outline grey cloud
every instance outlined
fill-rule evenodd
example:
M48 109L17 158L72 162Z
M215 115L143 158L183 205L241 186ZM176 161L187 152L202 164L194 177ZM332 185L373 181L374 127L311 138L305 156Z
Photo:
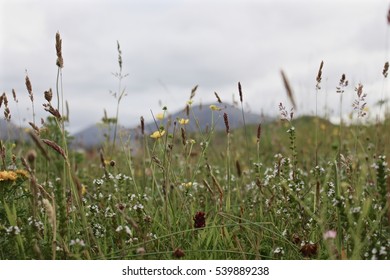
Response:
M374 83L378 78L375 71L378 66L379 75L385 59L385 41L387 1L195 1L47 1L33 2L26 7L15 1L8 0L5 6L9 12L9 19L21 17L21 21L10 21L3 36L0 56L3 65L0 69L1 90L9 92L14 87L19 92L24 92L24 69L28 69L36 94L42 94L48 87L54 87L56 77L54 35L59 30L63 39L65 67L63 73L65 93L78 127L100 120L104 107L111 113L115 111L115 101L108 92L117 90L117 82L111 73L117 71L116 39L122 46L124 73L130 74L123 82L129 95L123 100L120 112L124 123L137 123L140 115L150 115L150 109L157 111L159 99L173 111L183 107L193 86L199 83L198 101L208 102L214 100L213 92L217 91L226 101L231 101L233 93L237 93L237 82L241 80L245 93L245 99L257 113L263 109L277 113L277 103L286 99L279 72L283 67L297 92L298 103L304 103L301 107L309 111L313 106L310 94L314 88L316 71L321 60L325 60L323 88L333 92L341 74L345 73L356 81L360 78L369 83ZM28 101L20 100L23 107L28 106Z

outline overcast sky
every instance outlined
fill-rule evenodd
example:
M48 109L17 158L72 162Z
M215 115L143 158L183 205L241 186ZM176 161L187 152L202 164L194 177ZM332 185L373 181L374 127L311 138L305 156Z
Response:
M215 102L214 91L226 102L232 102L234 94L238 101L237 82L241 82L243 90L245 107L255 113L277 114L279 101L289 105L280 75L280 69L284 70L292 85L295 93L299 113L313 113L315 106L315 80L320 62L324 60L322 89L319 93L319 107L328 106L338 113L338 96L335 89L343 72L351 83L345 95L345 111L349 111L354 97L354 86L361 82L364 86L370 108L386 94L387 83L383 81L382 72L384 63L388 58L388 27L386 17L390 1L378 0L354 1L249 1L245 0L229 1L225 0L189 1L152 0L38 1L0 0L0 90L7 93L11 99L11 89L16 89L18 104L10 101L13 121L17 123L25 123L24 119L31 120L32 116L27 92L24 82L26 69L31 81L36 101L35 105L38 117L47 116L42 107L44 91L55 87L57 70L56 66L55 35L59 30L63 41L63 81L65 98L70 104L70 131L77 131L102 119L104 107L110 116L115 116L116 100L109 93L117 91L118 83L112 73L118 71L116 41L120 42L123 60L123 72L130 74L123 81L127 94L120 106L120 122L125 125L137 125L141 115L150 120L150 110L157 114L161 109L160 103L172 113L184 107L193 86L199 85L194 103Z

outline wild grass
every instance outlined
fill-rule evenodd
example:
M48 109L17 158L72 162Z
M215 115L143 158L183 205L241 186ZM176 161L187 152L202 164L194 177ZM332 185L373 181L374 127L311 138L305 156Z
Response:
M163 116L156 116L156 132L146 132L143 116L138 134L128 140L118 136L93 153L83 153L68 149L71 139L63 123L69 120L64 111L64 88L62 84L63 59L61 48L62 41L58 32L56 38L57 62L57 108L52 107L52 89L45 92L46 103L43 108L49 114L44 123L38 126L33 119L32 143L7 140L0 142L0 259L307 259L390 259L389 159L389 116L377 123L366 125L359 121L351 125L335 125L317 116L294 118L294 112L280 102L281 121L246 126L233 130L229 125L229 116L220 105L209 106L212 113L211 125L207 131L187 132L188 118L163 122L167 108L162 108ZM120 47L117 43L120 70L115 76L119 79L116 115L113 119L117 131L119 104L125 92L122 86L122 61ZM364 118L363 86L357 85L357 118ZM345 90L347 83L344 74L333 95L341 95L352 94ZM285 74L281 72L289 100L295 105L294 95ZM0 99L6 120L11 119L6 93ZM188 117L191 113L196 90L195 86L186 105ZM322 62L313 89L319 95L323 63ZM222 118L225 124L225 131L215 131L215 118ZM31 82L26 76L26 85L32 102ZM239 82L241 108L245 119L242 103L242 90ZM219 104L223 104L219 96L215 93Z

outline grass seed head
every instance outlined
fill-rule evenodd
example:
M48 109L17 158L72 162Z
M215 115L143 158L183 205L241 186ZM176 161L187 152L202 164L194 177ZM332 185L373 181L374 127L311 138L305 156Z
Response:
M8 101L7 97L5 93L3 93L2 97L1 95L0 104L0 108L3 103L4 105L4 116L7 121L10 121L11 117L10 109L9 109L8 105Z
M322 78L322 69L324 64L323 61L321 61L319 69L317 75L316 79L317 83L316 87L319 91L321 89L320 85Z
M56 143L50 140L46 139L42 139L42 142L49 146L50 147L54 150L59 154L66 160L67 158L65 151Z
M144 135L145 129L145 125L143 116L140 117L141 130L141 134Z
M28 92L29 94L30 99L33 103L33 96L32 85L30 80L27 74L26 75L25 80L25 84Z
M384 67L382 73L385 78L387 78L388 74L389 66L389 62L387 62L389 61L385 62Z
M59 68L63 68L64 67L64 63L62 55L62 40L59 32L57 32L56 35L56 45L55 43L57 57L56 64Z
M52 115L59 120L61 119L61 115L58 110L53 107L50 103L46 103L48 104L43 104L44 110L48 112Z
M50 103L52 99L53 94L52 93L52 89L50 88L49 90L44 92L44 96L46 100Z
M46 211L48 218L49 221L52 227L54 227L56 220L54 207L52 205L45 197L43 200L42 198L42 202Z
M117 41L118 58L118 62L120 70L121 73L122 70L122 53L120 47L119 41Z
M218 103L220 103L221 105L222 102L218 94L216 93L218 92L214 92L215 97L216 96Z
M228 117L227 113L223 113L225 114L223 115L226 131L226 133L229 134L230 130Z
M192 88L190 98L190 100L192 100L196 93L196 91L198 87L198 85L196 85L196 86Z
M257 142L260 142L261 134L261 123L260 123L257 128Z
M15 89L12 89L12 93L15 103L19 103L18 102L16 94Z
M1 107L2 106L5 94L5 91L0 97L0 109Z
M240 100L241 104L243 102L243 98L242 89L240 82L238 82L238 87Z

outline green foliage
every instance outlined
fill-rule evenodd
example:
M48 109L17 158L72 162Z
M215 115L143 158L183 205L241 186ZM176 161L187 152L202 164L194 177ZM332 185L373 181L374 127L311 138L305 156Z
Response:
M225 132L210 132L208 136L196 133L186 135L192 141L180 142L180 132L156 139L146 139L147 135L142 136L137 150L127 154L118 149L112 158L68 153L77 168L72 176L61 172L66 161L50 149L50 162L39 155L29 181L22 180L14 184L16 199L10 204L3 199L0 205L1 259L59 258L64 259L172 259L179 247L186 259L289 259L318 258L389 259L389 233L387 191L388 168L386 158L370 152L371 140L366 142L359 151L342 156L341 165L337 164L338 151L332 149L332 133L337 134L338 127L321 120L320 132L330 136L320 145L318 166L314 166L313 127L319 122L312 118L300 118L289 124L279 123L263 124L259 150L254 136L248 138L249 149L241 144L245 136L241 129L231 132L229 143ZM68 176L65 180L76 185L81 199L82 211L77 202L78 197L68 188L62 201L62 176ZM55 227L51 223L53 215L41 200L49 195L55 196ZM200 210L206 214L205 227L194 227L194 216ZM345 142L354 145L353 137L355 128L344 128ZM55 137L57 126L46 124L45 137ZM34 190L33 177L39 187L36 205L31 200ZM13 148L15 152L29 149L27 143ZM337 237L324 239L324 233L335 231ZM368 133L381 127L361 126ZM317 181L320 189L318 200L315 205ZM247 126L248 131L255 131L255 127Z

